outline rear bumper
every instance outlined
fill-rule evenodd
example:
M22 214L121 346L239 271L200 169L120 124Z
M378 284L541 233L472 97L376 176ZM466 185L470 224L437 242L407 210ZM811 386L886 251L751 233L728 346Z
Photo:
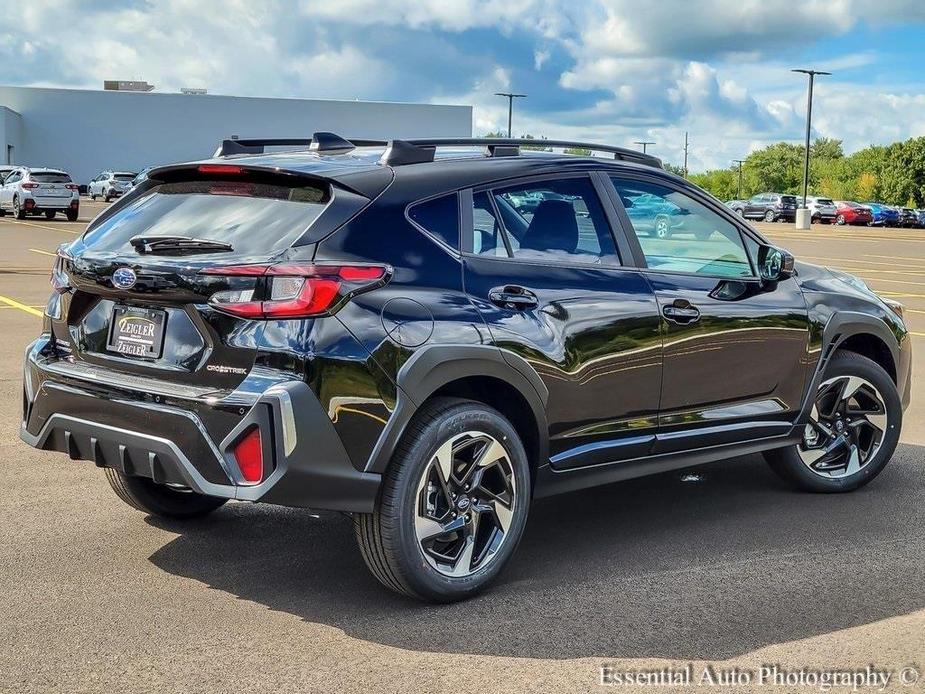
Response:
M268 378L261 373L259 387L252 383L220 398L200 394L183 397L168 397L98 382L64 360L47 357L47 340L39 339L27 350L24 371L22 440L35 448L66 453L74 460L92 460L97 466L117 469L128 475L147 477L159 483L180 484L208 496L350 512L372 512L381 476L356 470L352 464L331 422L310 388L301 381ZM243 482L231 451L240 438L256 425L260 430L268 465L264 480L256 485Z

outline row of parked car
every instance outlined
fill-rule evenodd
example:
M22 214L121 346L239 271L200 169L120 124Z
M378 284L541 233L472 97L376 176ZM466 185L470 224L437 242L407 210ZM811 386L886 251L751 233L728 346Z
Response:
M891 206L875 202L860 203L852 201L837 201L829 198L808 195L806 205L811 213L812 223L832 223L842 225L858 225L912 228L925 228L925 209L918 209ZM794 195L775 193L761 193L747 200L729 200L725 204L742 217L769 222L784 221L794 222L798 205L798 197Z
M69 221L76 221L79 213L81 186L73 181L67 172L57 168L14 166L0 166L0 216L10 213L19 219L32 215L42 215L51 220L59 213L63 213ZM102 172L87 184L85 192L93 200L102 198L109 202L132 189L146 174L147 169L139 174L132 172L111 170Z

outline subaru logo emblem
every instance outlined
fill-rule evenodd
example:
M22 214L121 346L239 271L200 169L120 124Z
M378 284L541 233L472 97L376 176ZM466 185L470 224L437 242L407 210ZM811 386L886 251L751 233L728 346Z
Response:
M135 285L137 278L135 271L128 267L124 267L116 270L113 274L111 279L114 287L122 289L130 289Z

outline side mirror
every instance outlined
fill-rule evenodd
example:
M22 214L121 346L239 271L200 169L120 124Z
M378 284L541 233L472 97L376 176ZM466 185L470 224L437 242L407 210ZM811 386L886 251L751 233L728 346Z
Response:
M794 257L787 251L771 246L760 246L758 253L758 272L761 280L769 282L775 282L787 279L793 275L794 267Z

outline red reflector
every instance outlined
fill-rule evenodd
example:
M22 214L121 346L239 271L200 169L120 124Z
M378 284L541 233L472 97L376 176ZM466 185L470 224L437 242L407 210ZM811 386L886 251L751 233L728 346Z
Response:
M259 428L254 427L235 445L234 456L243 479L249 483L256 483L262 481L263 475L262 441Z
M374 280L382 278L385 270L381 267L346 266L340 268L339 274L341 278L348 281L369 280Z
M241 174L243 171L242 167L230 165L218 165L205 164L198 166L198 172L204 174L233 175Z

